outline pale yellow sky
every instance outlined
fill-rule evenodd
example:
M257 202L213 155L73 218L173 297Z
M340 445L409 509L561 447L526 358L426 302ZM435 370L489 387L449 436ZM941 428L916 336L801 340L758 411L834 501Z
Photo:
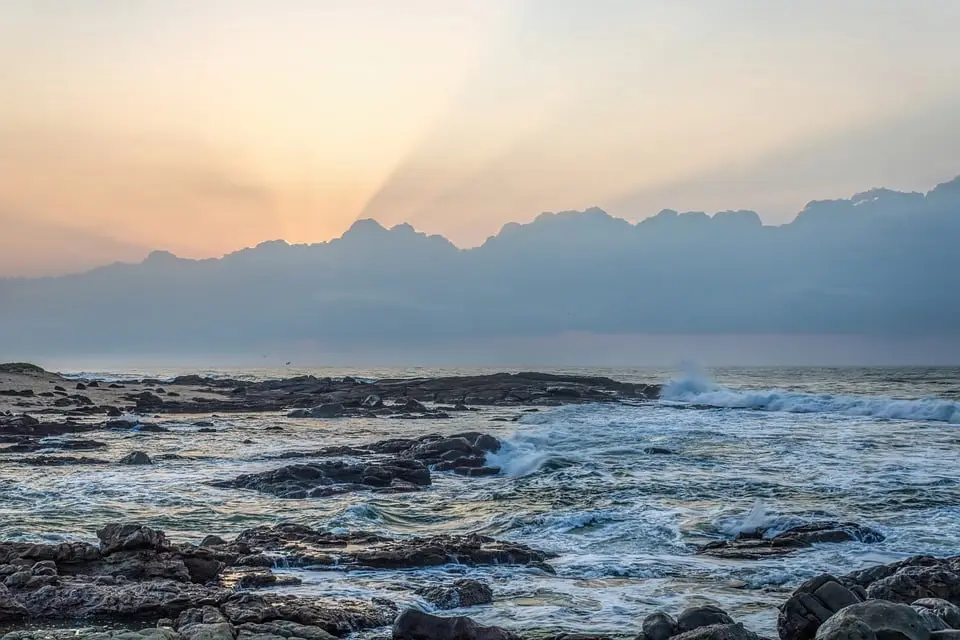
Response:
M312 243L338 235L358 217L374 217L387 225L405 221L466 246L477 244L509 220L527 221L542 211L600 206L633 220L665 208L758 208L769 222L785 221L811 197L841 197L872 186L923 189L960 171L955 113L960 111L960 45L953 32L960 19L960 4L951 0L762 1L512 0L5 0L0 1L0 275L58 273L118 260L134 260L155 247L191 257L215 256L273 238Z

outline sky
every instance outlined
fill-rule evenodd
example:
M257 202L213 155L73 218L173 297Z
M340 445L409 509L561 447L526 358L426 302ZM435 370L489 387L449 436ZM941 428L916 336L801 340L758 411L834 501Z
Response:
M445 235L460 246L476 246L508 221L528 221L541 212L599 207L634 221L668 207L680 210L757 209L767 224L784 223L813 198L845 197L875 186L923 191L960 173L960 42L960 4L954 0L591 0L204 0L1 0L0 5L0 275L56 275L118 260L137 260L156 248L187 257L212 257L271 239L315 243L339 236L355 219L373 217L387 225L408 222L421 230Z

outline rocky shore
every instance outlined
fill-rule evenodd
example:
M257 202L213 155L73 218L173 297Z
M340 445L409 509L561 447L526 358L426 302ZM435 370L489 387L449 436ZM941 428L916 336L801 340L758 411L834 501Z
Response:
M383 636L399 640L508 640L524 638L552 638L556 640L600 640L604 637L568 631L516 630L480 625L469 618L400 607L388 600L337 600L281 594L268 589L297 582L295 577L274 571L273 566L295 566L318 571L349 571L352 566L372 569L425 567L453 563L464 565L518 565L550 572L549 554L521 545L481 536L436 536L425 538L391 539L363 532L336 533L290 524L246 530L231 541L208 535L199 545L173 543L162 531L132 523L115 523L98 530L99 545L78 543L44 544L0 542L0 628L8 629L3 640L35 640L70 637L57 631L57 625L120 625L122 629L89 632L85 637L101 639L227 640L328 639L370 629L384 629ZM836 578L825 573L801 585L780 608L778 627L780 640L837 640L862 639L951 640L960 635L960 557L941 559L920 556ZM675 617L661 611L638 612L636 630L625 629L621 637L639 640L758 640L758 636L716 606L690 607ZM485 605L495 597L489 586L468 578L418 592L439 610Z
M149 414L262 412L289 411L294 416L306 418L379 417L431 419L479 406L536 407L599 402L643 401L658 398L660 385L624 383L603 377L557 375L537 372L507 373L462 377L414 378L365 381L349 377L329 378L302 376L254 382L187 375L168 380L146 379L109 384L91 380L69 380L30 364L0 363L0 416L21 413L62 416L76 419L99 416L118 417L126 412ZM35 425L34 434L65 433L71 427L43 422L43 426Z
M670 613L637 602L634 622L606 637L575 629L528 628L506 619L491 626L461 615L498 599L497 585L480 579L484 567L506 567L553 579L555 554L494 536L449 534L393 536L359 529L323 529L290 523L250 527L229 539L209 534L197 544L172 541L163 530L135 522L114 522L97 530L98 543L0 541L0 640L281 640L327 640L359 634L365 639L426 640L756 640L762 637L716 605L702 604ZM187 416L193 434L216 434L211 415L272 412L288 421L322 428L342 418L444 420L507 407L510 420L545 407L587 403L640 403L657 398L659 386L623 383L606 378L529 373L374 381L304 377L258 382L196 377L116 383L67 379L27 364L0 365L0 464L33 467L74 465L151 473L167 463L194 460L189 453L156 451L142 444L170 434L155 416ZM344 494L409 494L422 497L447 480L473 486L502 481L496 455L506 445L492 433L448 430L402 438L348 440L350 444L302 443L261 454L252 473L233 470L201 484L232 496L269 496L273 503L322 504ZM917 556L843 575L822 574L805 582L784 599L778 610L777 631L780 640L960 640L960 557ZM880 543L885 533L854 522L814 519L779 530L758 529L686 549L686 553L736 565L805 553L815 546ZM456 567L459 571L441 584L409 586L419 605L411 607L404 598L330 598L291 592L305 575L424 570L431 567ZM680 455L668 447L642 446L643 454L663 459ZM147 450L114 450L117 435L134 440ZM273 424L259 431L266 437L283 429Z

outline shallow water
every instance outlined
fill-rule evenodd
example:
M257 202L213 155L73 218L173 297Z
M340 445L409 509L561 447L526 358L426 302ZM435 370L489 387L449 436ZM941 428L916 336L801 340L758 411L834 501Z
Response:
M197 541L207 534L232 535L247 527L288 520L319 527L375 530L400 536L445 532L479 532L558 552L556 576L517 567L469 568L456 566L413 571L297 572L305 583L288 591L331 596L380 596L424 606L411 592L418 585L467 574L492 582L496 603L464 612L478 619L516 628L545 627L625 634L637 631L642 617L655 609L678 610L695 603L716 602L758 632L775 635L776 607L797 583L823 570L838 573L918 553L960 554L960 371L954 369L730 369L711 372L713 383L698 377L681 378L667 387L663 401L647 405L570 406L530 413L506 408L426 422L387 419L293 420L276 414L212 417L217 433L197 433L196 416L157 419L170 433L107 432L89 436L109 443L109 450L85 454L115 460L131 450L179 454L190 459L162 461L152 467L81 467L35 468L0 464L0 538L29 540L94 539L96 528L114 520L138 520L166 530L174 540ZM506 444L490 461L503 467L502 475L476 479L436 473L433 486L423 493L380 496L357 494L310 500L279 500L256 493L210 487L207 482L285 464L268 456L285 451L427 433L452 433L469 429L493 433ZM818 518L851 520L883 530L885 542L824 545L780 559L736 563L693 555L695 546L759 523L781 528ZM670 372L639 370L576 370L629 380L664 381ZM448 373L452 370L329 372L370 377ZM644 447L667 447L677 455L650 455ZM490 422L490 418L519 416L518 423ZM247 372L253 376L271 376L280 372Z

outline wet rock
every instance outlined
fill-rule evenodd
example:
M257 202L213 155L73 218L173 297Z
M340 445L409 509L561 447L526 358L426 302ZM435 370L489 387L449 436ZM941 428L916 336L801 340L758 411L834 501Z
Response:
M656 612L649 615L643 620L642 629L644 637L648 640L667 640L679 632L679 626L677 620L671 616L663 612Z
M655 446L649 447L644 447L643 452L649 455L676 455L676 452L668 448Z
M40 455L38 456L31 456L14 459L9 461L15 463L33 466L57 466L80 465L97 465L110 464L107 460L83 456L79 457L69 456L52 456Z
M693 607L685 609L678 615L677 620L678 628L681 633L708 626L715 625L727 625L734 624L733 619L724 611L718 607L711 605L704 605L706 606Z
M929 640L930 632L921 616L909 606L880 600L868 600L844 608L821 625L815 636L817 640L855 640L864 639Z
M222 546L227 544L226 540L225 540L219 536L213 535L209 535L204 537L200 543L200 547L211 547Z
M301 625L296 623L283 621L274 621L260 624L248 623L237 627L237 640L276 640L286 638L294 640L335 640L336 636L330 634L318 627Z
M930 634L930 640L960 640L960 630L950 629L952 630L945 630L935 631Z
M953 629L960 629L960 606L945 600L936 598L925 598L914 601L911 605L915 608L923 608L931 611Z
M226 488L252 489L281 498L299 499L309 497L318 497L354 491L365 490L396 492L415 491L431 483L429 470L419 461L398 459L393 461L364 464L352 464L341 461L293 465L261 473L241 475L233 480L214 482L214 486Z
M317 418L321 419L342 417L348 414L344 406L339 403L327 403L308 409L302 409L296 410L288 414L288 417L297 418Z
M867 595L871 598L888 600L900 603L910 603L920 599L929 598L943 599L952 602L960 602L960 557L927 566L910 565L901 567L892 574L872 582L866 588Z
M810 523L794 527L772 537L764 537L765 531L761 530L749 535L740 535L737 539L712 542L700 548L697 553L728 559L750 560L786 555L818 543L858 541L869 543L878 542L884 539L881 533L868 527L852 523L829 521Z
M549 558L548 554L517 543L502 541L478 535L455 536L445 535L395 540L373 534L361 532L349 534L330 533L295 524L283 524L273 527L259 527L242 532L233 544L235 548L245 549L248 554L270 554L274 557L279 554L287 562L294 565L306 565L310 564L383 568L407 568L437 566L449 563L468 565L528 565L539 566Z
M151 465L153 462L149 455L141 451L134 451L121 458L118 462L119 464L130 465Z
M158 396L148 391L145 391L133 397L138 411L154 411L163 408L164 404L164 400Z
M22 604L15 600L13 595L6 586L0 584L0 623L7 623L17 621L27 617L30 613Z
M94 440L72 439L67 440L49 441L45 442L32 440L19 443L2 448L0 452L4 453L23 452L29 452L43 450L71 450L76 451L106 449L107 447L106 443Z
M672 640L760 640L758 635L748 630L741 624L717 624L701 627L673 636Z
M390 602L379 600L369 602L345 599L333 601L317 598L304 598L271 594L240 593L232 596L219 607L221 611L237 629L250 624L264 624L281 621L294 623L308 627L317 627L335 636L339 636L366 629L391 625L397 614L397 607Z
M448 586L430 586L417 589L416 593L432 604L441 609L452 609L492 603L493 599L493 592L488 585L473 579L461 579Z
M161 551L166 550L169 546L164 532L156 530L146 526L130 523L111 523L96 532L100 543L100 549L103 556L120 551L144 550Z
M392 633L393 640L519 640L517 636L503 628L483 626L466 617L446 617L436 616L413 609L407 609L401 613L394 623Z
M367 409L378 409L383 407L383 401L381 397L374 394L370 394L362 401L361 406Z
M778 618L778 632L781 640L808 640L814 637L819 627L839 610L859 602L862 598L831 575L823 574L803 583L779 609Z

